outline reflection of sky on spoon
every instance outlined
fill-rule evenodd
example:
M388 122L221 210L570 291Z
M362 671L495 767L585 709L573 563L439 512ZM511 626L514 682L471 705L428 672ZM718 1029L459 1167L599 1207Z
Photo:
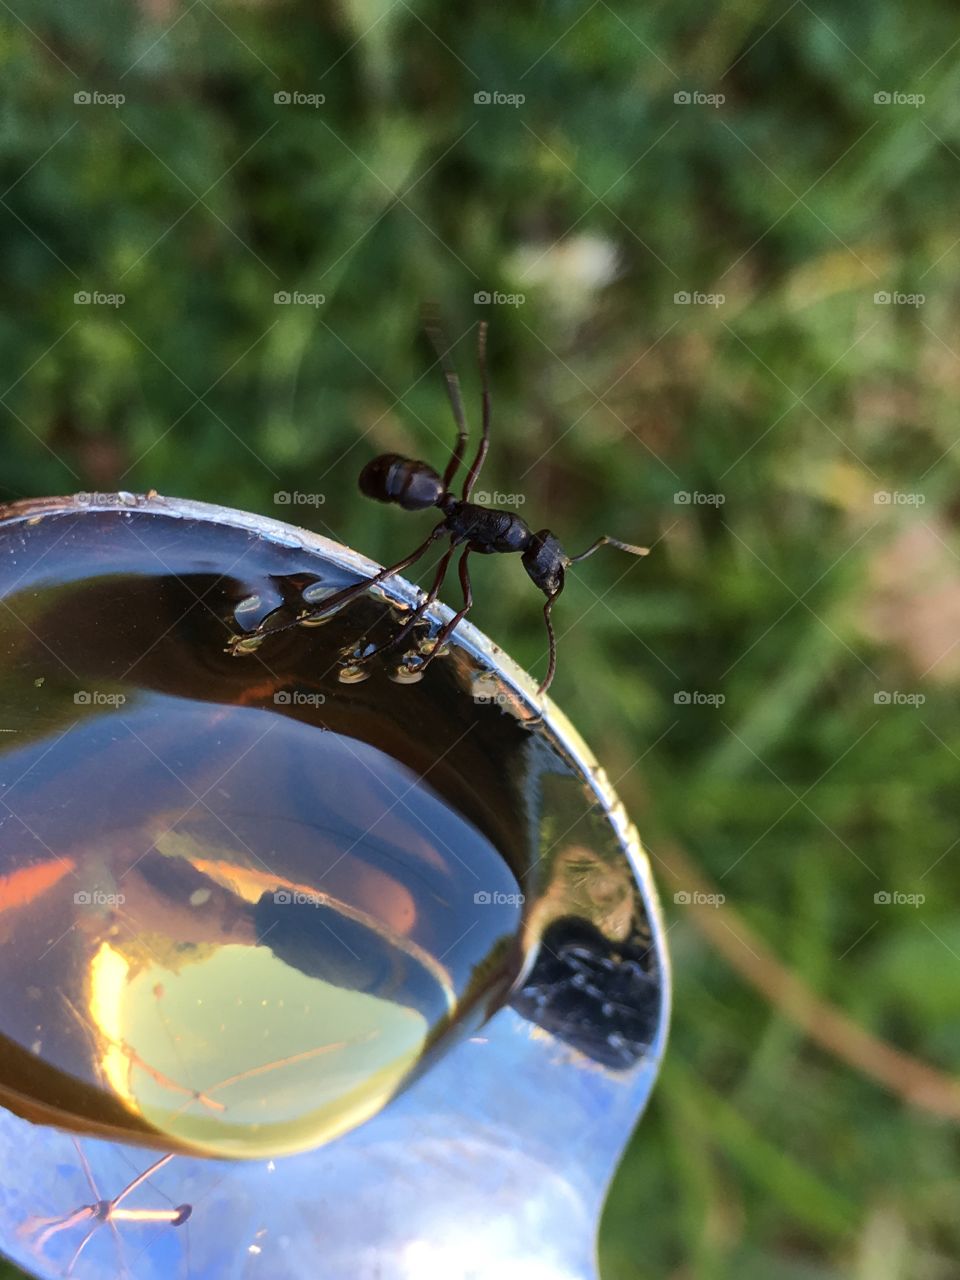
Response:
M318 1150L275 1160L232 1163L177 1156L136 1193L136 1205L164 1206L192 1203L194 1213L182 1227L122 1225L137 1280L255 1280L317 1280L318 1276L359 1280L422 1280L403 1251L420 1240L411 1258L453 1260L459 1246L462 1267L447 1274L459 1278L484 1256L490 1259L489 1271L477 1270L477 1280L501 1275L500 1264L540 1266L544 1280L579 1280L593 1275L593 1237L608 1176L656 1072L655 1060L617 1080L604 1070L575 1064L576 1056L505 1008L475 1041L462 1042L370 1122ZM32 1215L61 1215L91 1200L69 1135L28 1125L5 1113L0 1116L0 1158L22 1175L17 1185L4 1188L0 1224L4 1241L17 1240L17 1261L37 1267L27 1240L10 1229ZM83 1139L102 1196L112 1195L156 1158L148 1151ZM102 1228L76 1268L77 1280L120 1280L115 1240ZM58 1236L44 1250L49 1262L64 1266L79 1239Z

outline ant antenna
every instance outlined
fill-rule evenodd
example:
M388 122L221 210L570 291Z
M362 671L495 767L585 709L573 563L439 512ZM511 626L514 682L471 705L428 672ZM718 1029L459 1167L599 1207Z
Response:
M650 548L625 543L607 535L602 535L588 549L577 555L567 558L570 563L581 561L587 558L604 545L610 545L636 556L645 556L649 554Z
M549 595L543 609L543 614L548 636L549 648L549 658L547 672L537 691L538 697L542 697L550 687L556 671L557 659L557 643L551 617L552 608L563 589L562 579L560 587ZM565 557L567 564L584 560L605 545L610 545L637 556L646 556L649 552L649 548L626 543L606 535L601 535L587 550L572 557Z
M423 317L425 330L436 353L444 375L449 399L458 433L457 441L442 478L444 491L448 491L451 483L464 457L469 434L459 378L450 356L450 348L434 308L424 308Z
M557 661L557 643L551 617L551 612L553 605L560 594L560 589L549 596L543 608L543 615L548 635L549 647L549 659L547 673L537 691L537 696L542 697L551 685L556 671Z
M488 450L491 420L491 405L486 354L487 322L482 320L478 327L478 338L477 351L482 390L482 434L478 451L464 484L463 493L463 501L469 501L470 493L482 467Z

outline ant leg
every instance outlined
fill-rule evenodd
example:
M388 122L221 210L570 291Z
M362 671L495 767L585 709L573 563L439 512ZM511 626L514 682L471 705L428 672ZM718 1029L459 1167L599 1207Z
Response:
M447 531L446 522L442 521L414 551L394 564L383 569L371 578L365 579L326 598L314 609L307 609L292 621L270 628L264 628L263 624L253 632L240 637L239 644L249 640L251 635L270 635L277 634L298 626L305 620L315 620L362 594L370 587L408 567L423 555L435 541Z
M20 1230L32 1230L35 1225L45 1228L36 1239L36 1248L40 1251L55 1234L81 1224L90 1224L87 1230L74 1252L63 1274L67 1277L72 1276L77 1263L89 1243L101 1226L108 1225L114 1235L124 1276L130 1274L125 1260L117 1223L124 1221L178 1225L188 1220L192 1212L192 1205L185 1204L169 1209L130 1209L120 1208L121 1203L156 1172L174 1158L174 1153L165 1154L132 1180L111 1200L102 1200L86 1157L78 1142L73 1139L88 1184L94 1197L94 1202L58 1219L48 1219L26 1225Z
M482 434L477 454L464 483L463 500L468 501L474 484L478 477L488 450L491 419L491 407L486 354L487 321L479 323L477 352L482 388Z
M468 545L464 550L460 559L458 569L459 578L463 592L464 603L462 607L444 626L437 637L432 650L415 669L421 673L439 652L473 604L472 589L469 574L468 558L471 549Z
M86 1246L92 1238L101 1223L98 1213L98 1209L101 1203L100 1193L97 1187L87 1158L78 1140L74 1137L73 1142L84 1171L85 1177L94 1197L94 1206L91 1207L94 1223L76 1249L67 1270L67 1276L71 1274L76 1263ZM108 1215L108 1220L122 1264L125 1268L122 1245L116 1225Z
M93 1208L94 1223L76 1248L65 1275L70 1276L80 1256L102 1223L107 1222L114 1234L125 1272L126 1266L122 1259L122 1249L115 1219L127 1219L134 1221L154 1221L173 1222L176 1226L184 1217L185 1205L175 1211L137 1210L125 1211L118 1208L122 1201L153 1174L174 1158L173 1153L168 1153L156 1161L124 1187L114 1199L109 1201L99 1201ZM86 1174L94 1193L98 1194L85 1157L80 1152Z
M113 1210L135 1190L174 1158L174 1153L170 1152L160 1157L145 1170L128 1183L110 1203Z
M549 596L544 606L543 613L548 635L549 647L549 660L547 673L537 692L537 697L542 697L551 685L555 675L557 663L557 644L551 617L551 611L554 603L561 593L562 586L555 592Z
M410 553L394 564L383 569L375 575L324 599L316 610L308 611L309 618L318 617L362 593L369 587L378 583L408 567L424 555L434 541L446 531L446 524L444 520L434 528L423 542Z
M634 555L639 556L646 556L649 552L649 548L637 546L620 541L607 535L602 535L586 550L578 555L567 558L570 563L580 561L588 557L601 547L608 544Z
M64 1274L68 1278L72 1276L74 1271L75 1266L86 1246L93 1237L101 1224L98 1219L89 1230L75 1250ZM126 1269L122 1256L121 1257L121 1265ZM116 1230L115 1224L110 1223L115 1232Z
M56 1218L29 1219L20 1229L21 1234L26 1234L32 1231L42 1228L36 1238L35 1242L37 1250L42 1250L50 1239L61 1231L70 1229L75 1226L88 1221L94 1216L96 1206L86 1205L68 1215Z
M437 355L446 381L447 391L458 433L457 441L442 478L444 490L447 491L463 459L468 438L468 430L459 379L452 362L444 334L436 317L428 312L425 316L425 329Z
M433 583L428 593L412 612L400 629L392 638L366 652L357 662L364 662L381 652L387 651L399 645L410 632L426 611L437 598L457 544L451 544L442 557Z

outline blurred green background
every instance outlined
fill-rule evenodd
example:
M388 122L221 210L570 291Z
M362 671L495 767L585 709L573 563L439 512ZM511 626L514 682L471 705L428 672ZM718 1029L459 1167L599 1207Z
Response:
M607 551L578 567L557 610L561 664L553 692L609 771L648 842L664 897L676 970L676 1007L667 1066L612 1192L601 1235L604 1279L938 1280L960 1274L960 1190L956 1120L918 1109L817 1045L718 955L666 850L678 846L726 901L711 910L733 939L748 925L799 979L865 1029L949 1074L960 1056L960 918L957 914L960 614L957 400L960 383L960 70L955 9L943 3L737 0L733 3L443 5L439 0L344 0L339 4L157 0L72 6L35 0L0 13L0 249L3 286L0 498L147 487L293 519L387 561L414 544L430 522L360 500L354 477L373 452L395 449L442 463L453 437L443 386L418 327L423 301L441 305L472 408L477 395L471 326L489 319L496 436L481 489L523 497L522 514L578 551L601 532L657 545L643 563ZM540 675L546 666L539 597L515 560L476 564L474 621ZM275 503L276 491L321 495L295 506ZM882 895L924 895L923 904L874 901Z

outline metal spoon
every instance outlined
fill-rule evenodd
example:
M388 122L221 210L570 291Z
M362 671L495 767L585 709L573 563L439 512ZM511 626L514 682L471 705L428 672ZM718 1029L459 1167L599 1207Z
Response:
M522 781L529 861L538 868L529 878L524 927L538 936L535 956L500 1008L473 1035L453 1047L373 1118L325 1146L284 1158L229 1161L182 1154L160 1160L128 1141L74 1134L0 1110L0 1248L35 1276L111 1277L306 1280L595 1280L597 1225L609 1180L655 1082L664 1046L669 1004L668 962L663 929L646 855L615 794L575 730L553 703L537 704L534 681L473 626L465 622L413 695L422 695L442 666L487 717L512 745L512 777ZM51 519L70 537L82 537L85 521L164 520L212 535L252 535L302 568L305 556L323 573L370 577L379 566L329 539L263 517L181 500L121 494L35 500L0 509L0 588L16 578L35 532ZM412 607L419 589L395 577L377 587L376 607ZM451 617L451 610L437 604L426 615L435 630Z

